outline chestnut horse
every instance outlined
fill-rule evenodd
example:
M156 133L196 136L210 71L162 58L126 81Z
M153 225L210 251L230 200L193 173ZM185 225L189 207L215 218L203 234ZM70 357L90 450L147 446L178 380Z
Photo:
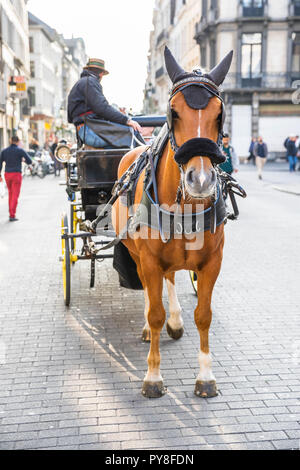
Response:
M177 340L183 335L184 327L181 311L175 288L175 272L182 270L194 271L198 278L198 303L195 313L195 321L200 337L200 352L199 357L200 369L196 384L195 395L202 397L212 397L217 395L216 381L212 371L212 359L209 347L209 331L212 319L211 303L213 290L221 268L224 242L224 222L214 232L195 233L195 241L204 239L203 248L187 249L187 244L191 240L183 235L181 239L173 238L166 244L159 236L152 237L150 227L141 227L139 232L123 241L135 263L145 294L145 311L146 323L143 333L143 339L151 342L148 360L148 371L145 378L142 392L144 396L151 398L161 397L166 392L160 370L160 335L166 319L166 314L163 304L163 284L165 279L168 287L170 316L167 325L167 330L170 337ZM169 111L172 115L174 136L178 149L193 139L209 139L215 146L220 132L220 118L222 114L222 102L216 93L209 94L211 89L207 83L213 83L217 89L224 80L229 70L232 59L232 52L206 76L198 70L189 75L178 64L167 47L165 53L166 66L173 85L180 84L187 77L206 77L205 93L209 95L204 106L189 107L183 89L171 97ZM216 190L217 179L215 168L210 158L199 153L191 157L180 169L174 158L175 153L174 146L169 140L158 165L157 174L158 195L160 203L173 207L181 180L184 188L180 204L190 205L192 211L196 213L196 205L200 203L207 209L211 206L211 197ZM116 233L120 234L126 225L129 216L128 210L119 199L113 207L113 222ZM139 156L145 151L145 147L140 147L128 153L119 164L119 179ZM141 202L145 175L145 170L140 176L136 187L135 200L136 206ZM197 92L201 92L200 88L194 87L192 95L197 99Z

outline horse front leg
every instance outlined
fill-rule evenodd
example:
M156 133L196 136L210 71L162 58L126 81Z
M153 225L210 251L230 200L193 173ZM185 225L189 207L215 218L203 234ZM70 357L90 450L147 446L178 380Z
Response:
M166 318L166 313L164 308L162 299L163 285L163 275L158 267L155 270L155 263L150 264L148 259L147 266L151 267L149 270L142 265L142 269L147 293L149 300L149 308L147 320L150 330L150 351L148 357L148 370L144 380L142 392L145 397L152 398L158 398L164 395L166 391L164 385L160 370L160 364L161 360L160 351L160 337Z
M182 310L178 299L176 290L175 285L175 272L165 276L168 291L169 303L169 307L170 317L167 323L167 330L168 334L171 338L175 340L179 340L183 336L184 332L184 325L182 317Z
M208 398L217 396L218 394L215 376L212 371L212 359L209 347L209 331L212 319L212 313L211 304L213 288L220 272L222 257L219 259L215 259L204 266L201 270L197 272L198 280L198 304L195 313L195 322L199 332L200 338L200 346L199 361L200 369L196 384L195 391L196 396L203 398Z

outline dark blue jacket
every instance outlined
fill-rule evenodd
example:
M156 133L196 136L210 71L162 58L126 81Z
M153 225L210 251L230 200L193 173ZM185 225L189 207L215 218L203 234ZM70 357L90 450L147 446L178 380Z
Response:
M91 112L93 113L90 117L101 119L125 125L127 124L129 117L123 114L110 105L104 96L102 87L98 78L92 73L88 71L84 71L81 75L81 79L76 83L69 94L68 103L68 119L69 123L73 123L76 125L83 123L84 119L81 115L87 112Z
M287 144L286 142L287 153L287 157L292 156L297 156L298 150L298 149L295 142L290 140L288 140Z
M6 163L5 172L8 173L22 173L22 162L24 158L28 165L32 164L32 160L23 149L14 144L11 145L11 146L3 150L0 157L0 173L1 175L2 167L4 162Z

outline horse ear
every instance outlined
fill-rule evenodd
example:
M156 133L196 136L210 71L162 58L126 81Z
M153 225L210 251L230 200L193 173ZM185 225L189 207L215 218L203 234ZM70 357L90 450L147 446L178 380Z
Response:
M231 66L232 61L233 57L233 51L232 51L208 74L209 76L216 85L219 86L223 83L226 77Z
M181 75L186 73L179 65L176 61L174 57L168 47L166 45L164 53L165 61L165 62L168 74L173 84L177 81L177 78Z

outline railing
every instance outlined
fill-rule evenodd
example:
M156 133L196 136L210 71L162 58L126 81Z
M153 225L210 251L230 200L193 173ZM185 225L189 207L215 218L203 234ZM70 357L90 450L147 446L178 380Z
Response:
M266 89L264 90L273 89L279 90L284 89L293 89L293 83L300 80L300 71L298 72L276 73L270 73L258 74L255 76L246 76L240 73L229 73L222 87L224 90L241 89Z
M294 16L300 16L300 2L298 2L296 3L295 1L294 6Z

